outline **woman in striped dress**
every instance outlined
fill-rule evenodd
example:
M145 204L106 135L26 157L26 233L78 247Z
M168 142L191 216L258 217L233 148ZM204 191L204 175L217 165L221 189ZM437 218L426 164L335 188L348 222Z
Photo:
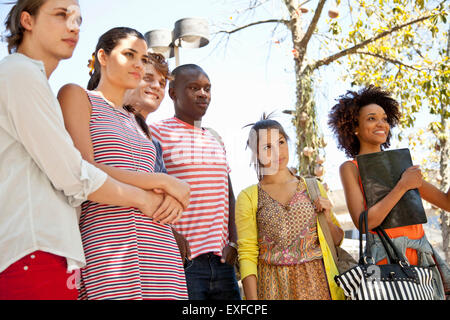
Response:
M137 124L133 114L122 108L125 91L137 87L143 76L144 65L147 61L147 47L143 36L138 32L129 28L114 28L102 35L96 48L94 70L87 91L76 85L67 85L60 89L58 96L63 112L66 127L84 158L119 180L147 190L154 189L160 194L161 204L151 219L135 208L107 206L88 201L83 203L80 218L80 226L87 265L81 272L80 299L187 299L186 283L180 254L169 223L174 223L179 219L183 210L189 203L189 187L186 183L165 174L153 173L156 153L153 143L142 131Z

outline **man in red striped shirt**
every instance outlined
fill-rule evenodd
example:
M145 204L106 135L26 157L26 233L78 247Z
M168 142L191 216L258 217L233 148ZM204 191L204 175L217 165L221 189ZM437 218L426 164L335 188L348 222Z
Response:
M164 162L168 173L188 182L191 188L190 206L184 211L182 218L174 225L177 241L185 243L186 250L181 249L182 259L186 258L185 269L189 298L197 300L214 299L240 299L239 289L236 280L234 269L237 256L237 236L234 219L235 200L229 176L230 169L227 163L225 149L220 138L213 130L201 127L202 118L205 114L211 99L211 83L206 73L198 65L190 64L178 67L171 72L174 78L169 85L169 95L174 102L175 117L150 125L153 136L161 143Z

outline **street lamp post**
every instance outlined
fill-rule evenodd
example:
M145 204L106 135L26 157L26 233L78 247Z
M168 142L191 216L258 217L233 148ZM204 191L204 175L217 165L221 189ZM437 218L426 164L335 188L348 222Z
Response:
M175 57L177 67L180 63L179 54L179 47L188 48L200 48L206 46L209 42L209 29L208 22L202 18L184 18L176 21L173 31L165 29L159 29L148 31L145 36L150 52L160 53L167 59Z

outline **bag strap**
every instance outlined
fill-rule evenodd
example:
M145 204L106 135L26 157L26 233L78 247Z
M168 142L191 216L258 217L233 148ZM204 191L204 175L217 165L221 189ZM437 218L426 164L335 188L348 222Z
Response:
M391 239L387 234L384 229L380 226L379 226L375 228L375 230L382 241L386 251L389 256L389 257L393 263L399 263L403 262L403 263L408 265L409 264L407 260L403 254L401 252L395 245ZM388 247L391 247L395 256L394 256L389 252Z
M321 227L327 243L334 260L336 264L338 260L336 249L325 215L322 211L317 213L319 223ZM321 195L317 179L313 177L311 178L304 178L309 196L313 202Z
M380 230L381 229L375 228L374 230L377 234L382 243L382 244L390 262L391 263L397 263L399 262L399 258L398 260L397 255L393 255L391 250L389 248L389 244L388 242Z
M379 226L373 229L379 237L385 250L387 255L391 262L395 264L398 263L403 267L409 265L408 261L404 257L395 245L382 227ZM368 211L366 210L360 214L359 220L359 224L360 238L359 236L360 244L360 264L367 264L368 258L372 260L373 265L375 262L372 257L369 256L368 249L370 246L369 242L371 238L369 235L368 222ZM362 242L362 234L366 234L366 246L363 255ZM392 250L392 252L389 250L389 246ZM361 231L364 230L364 232Z
M367 209L360 214L359 219L359 264L368 264L368 262L367 258L373 259L372 260L372 264L376 264L373 258L369 256L368 251L368 247L369 247L367 243L363 254L363 234L367 235L366 236L366 242L369 239L368 234Z
M389 249L389 245L387 241L384 236L378 228L375 228L374 230L377 234L382 243L382 244L390 262L391 263L398 263L398 260L396 256L392 255L391 249L390 251Z
M408 261L405 257L398 249L394 244L390 238L382 227L379 226L374 229L377 233L381 240L386 251L388 255L391 260L391 263L399 264L405 274L408 278L417 279L418 275L410 265ZM392 256L388 249L389 245L392 249L396 257Z

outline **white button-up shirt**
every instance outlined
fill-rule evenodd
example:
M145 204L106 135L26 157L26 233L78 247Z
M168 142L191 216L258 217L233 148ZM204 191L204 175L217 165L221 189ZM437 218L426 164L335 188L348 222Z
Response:
M85 266L85 261L79 228L76 207L86 200L88 195L98 189L105 181L107 176L104 172L83 160L65 129L61 109L48 83L43 63L29 58L24 55L16 53L8 56L0 61L0 272L18 260L36 250L46 251L66 258L68 263L68 271Z

